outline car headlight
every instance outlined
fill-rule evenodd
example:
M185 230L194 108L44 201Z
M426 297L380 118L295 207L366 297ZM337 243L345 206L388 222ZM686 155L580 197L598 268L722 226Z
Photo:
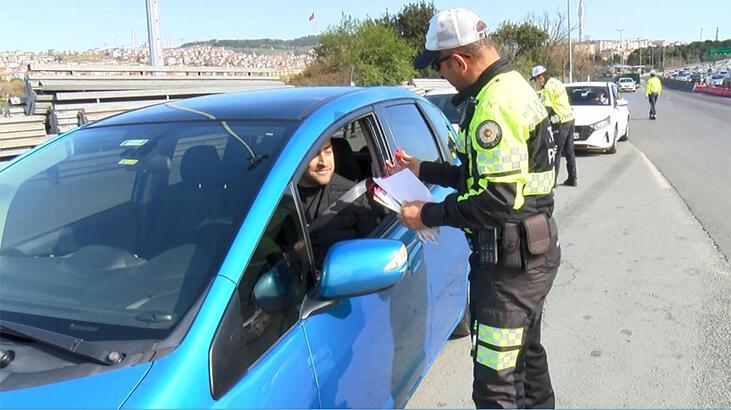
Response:
M610 117L606 117L606 118L602 120L591 125L591 126L594 130L598 130L606 127L610 125Z

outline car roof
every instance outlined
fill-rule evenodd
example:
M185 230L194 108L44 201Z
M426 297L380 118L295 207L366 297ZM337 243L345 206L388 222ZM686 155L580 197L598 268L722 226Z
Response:
M629 77L622 77L617 81L628 80L634 81L635 80Z
M433 89L424 94L425 96L440 95L444 95L457 94L457 92L456 88L449 86L451 87L444 87Z
M605 82L594 81L590 82L578 82L568 83L564 85L567 87L584 87L588 86L595 87L607 87L612 83L608 82Z
M399 87L284 87L275 89L217 94L168 102L127 112L95 122L87 127L118 125L141 123L191 121L210 119L225 120L303 120L320 107L341 97L355 94L361 98L356 98L360 106L390 99L409 98L419 98L416 94ZM359 107L355 106L351 107L339 107L345 112Z

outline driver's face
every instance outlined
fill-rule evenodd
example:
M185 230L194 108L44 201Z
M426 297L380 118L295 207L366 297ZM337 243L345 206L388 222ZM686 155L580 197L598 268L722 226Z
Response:
M328 140L323 144L318 152L311 160L299 184L303 186L308 186L310 187L327 185L331 181L334 171L335 161L331 142Z

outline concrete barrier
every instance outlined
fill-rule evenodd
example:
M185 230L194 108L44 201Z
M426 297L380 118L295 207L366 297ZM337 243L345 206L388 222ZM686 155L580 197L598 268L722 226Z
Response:
M692 92L696 92L731 98L731 88L725 87L712 87L701 85L697 85Z

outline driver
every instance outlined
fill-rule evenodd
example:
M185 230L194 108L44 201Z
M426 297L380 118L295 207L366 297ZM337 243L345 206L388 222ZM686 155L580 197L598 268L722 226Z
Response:
M355 183L335 173L335 160L331 142L329 138L309 162L305 172L298 183L298 189L308 225L322 217L311 229L310 235L312 242L316 269L320 269L330 247L338 241L365 237L374 230L377 224L377 219L366 196L360 195L342 209L331 215L324 215L326 210L345 194Z

